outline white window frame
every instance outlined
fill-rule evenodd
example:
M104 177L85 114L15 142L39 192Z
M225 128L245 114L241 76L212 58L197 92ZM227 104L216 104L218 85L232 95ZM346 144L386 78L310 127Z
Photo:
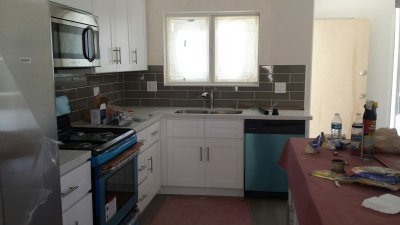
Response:
M260 26L260 12L252 11L246 12L204 12L182 13L178 12L174 13L166 13L164 17L164 38L163 36L164 44L164 86L216 86L220 87L225 86L259 87L259 66L256 67L257 81L255 82L228 82L224 83L220 82L216 83L215 80L215 34L215 30L214 17L228 16L258 16L258 32L257 36L258 38L257 61L257 65L259 65L259 46L260 38L259 40ZM209 17L209 49L210 47L209 56L209 82L168 82L168 62L167 55L168 51L167 34L167 22L169 17Z

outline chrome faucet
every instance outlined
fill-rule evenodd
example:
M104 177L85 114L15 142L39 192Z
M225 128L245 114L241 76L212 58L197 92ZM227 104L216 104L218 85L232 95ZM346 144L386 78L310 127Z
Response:
M210 88L209 91L206 91L201 94L201 97L204 98L209 98L209 102L210 102L209 108L212 109L214 108L214 89Z

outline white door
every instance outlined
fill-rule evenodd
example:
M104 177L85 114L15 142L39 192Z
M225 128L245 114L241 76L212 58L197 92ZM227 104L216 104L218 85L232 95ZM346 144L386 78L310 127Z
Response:
M101 67L96 67L95 71L99 73L108 72L115 72L116 68L115 62L117 53L113 44L113 34L114 30L112 26L112 20L113 10L114 6L113 1L103 0L93 0L93 14L98 16L99 30L99 46L101 62Z
M78 224L91 225L93 224L92 195L90 192L88 195L78 202L72 207L63 213L63 224L66 225L76 225Z
M129 8L131 12L128 16L129 16L130 30L130 56L132 67L134 71L139 70L147 70L147 53L146 30L146 0L129 0Z
M114 19L113 24L114 28L115 48L117 46L119 63L117 65L117 71L131 71L132 67L130 63L130 58L129 33L128 16L128 12L130 13L128 6L128 0L116 0L112 1L115 6L113 14L114 14Z
M343 132L350 139L351 125L356 113L362 113L365 100L366 87L367 83L368 63L369 25L368 20L362 19L332 19L330 20L314 20L314 27L313 48L312 59L311 98L310 102L311 114L314 118L310 122L310 136L313 137L322 132L330 134L330 125L335 113L340 113L343 124Z
M204 185L205 166L204 162L205 158L204 154L205 150L203 146L203 139L188 138L186 139L168 139L167 142L168 182L168 186L182 186L203 187Z
M148 160L149 176L150 186L149 195L150 195L152 199L158 192L161 187L161 169L160 171L161 155L160 150L161 146L160 145L160 141L158 141L152 145L147 151L151 151L149 152L150 154Z
M205 141L206 153L206 187L225 188L234 188L243 189L243 163L244 159L243 144L243 140L239 139L208 139Z

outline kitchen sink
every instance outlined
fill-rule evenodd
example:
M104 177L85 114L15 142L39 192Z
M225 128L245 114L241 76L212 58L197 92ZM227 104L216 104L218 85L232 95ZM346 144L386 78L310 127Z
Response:
M241 110L194 110L189 109L185 110L179 110L174 113L183 114L242 114L243 111Z

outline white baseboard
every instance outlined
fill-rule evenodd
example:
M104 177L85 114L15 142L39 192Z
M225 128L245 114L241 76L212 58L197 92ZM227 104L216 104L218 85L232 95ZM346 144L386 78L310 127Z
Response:
M217 196L226 196L239 197L243 197L244 193L243 189L237 189L215 188L210 188L188 187L184 187L166 186L162 186L158 194L170 194L191 195L196 195Z

